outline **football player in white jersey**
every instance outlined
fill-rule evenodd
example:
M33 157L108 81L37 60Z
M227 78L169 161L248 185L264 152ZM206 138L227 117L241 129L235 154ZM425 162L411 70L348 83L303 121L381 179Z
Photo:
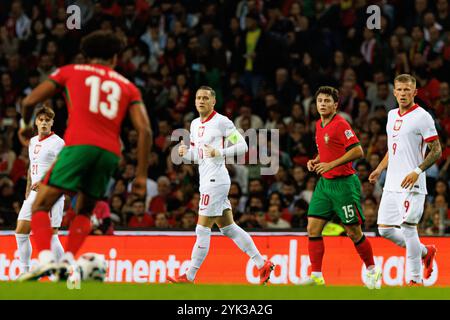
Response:
M31 260L32 248L30 240L31 222L32 213L31 208L37 193L40 181L53 162L64 145L64 141L58 136L51 131L55 115L52 109L48 107L43 107L36 111L36 115L35 124L38 130L38 134L30 139L28 147L30 163L28 172L26 194L26 198L19 213L15 233L21 265L21 273L29 272ZM64 195L55 203L50 212L53 234L51 242L52 250L58 259L65 253L58 237L58 230L62 221L64 206Z
M425 171L435 163L441 156L441 147L433 119L430 114L414 102L414 97L417 93L415 78L407 74L403 74L396 77L394 81L394 92L399 108L391 110L388 115L387 129L388 141L388 152L378 166L369 176L369 181L375 183L383 170L387 168L386 179L378 214L379 234L402 247L406 247L407 257L407 283L411 286L422 286L421 257L424 266L423 278L428 279L433 271L433 261L436 254L436 248L432 245L423 245L419 240L417 226L422 216L427 192ZM426 146L431 150L425 157Z
M214 106L216 102L214 89L202 85L196 92L195 104L200 117L193 120L190 127L190 149L182 142L178 149L179 155L192 161L198 161L200 178L200 194L199 215L196 228L196 234L197 238L192 251L190 266L186 273L177 277L168 277L169 281L174 283L185 282L193 282L200 267L207 255L210 247L211 228L216 223L223 235L232 239L240 249L248 255L254 262L260 272L260 284L266 284L275 265L270 260L266 260L262 257L249 234L237 225L234 221L228 196L231 181L225 165L225 158L242 155L248 150L246 141L236 128L231 120L215 111ZM227 146L228 142L231 142L232 146Z

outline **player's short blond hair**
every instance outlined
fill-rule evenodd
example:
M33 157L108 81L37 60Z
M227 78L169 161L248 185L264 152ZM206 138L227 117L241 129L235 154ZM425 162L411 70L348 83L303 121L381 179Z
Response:
M396 77L394 80L394 85L395 83L395 82L408 83L412 83L415 87L416 85L416 79L412 76L408 74L401 74L397 76Z
M44 106L40 108L36 111L36 118L37 118L41 115L45 115L51 119L53 120L55 116L55 114L51 107L45 106Z
M197 91L201 90L205 90L210 92L211 96L215 98L216 96L215 90L208 86L202 86L198 88Z

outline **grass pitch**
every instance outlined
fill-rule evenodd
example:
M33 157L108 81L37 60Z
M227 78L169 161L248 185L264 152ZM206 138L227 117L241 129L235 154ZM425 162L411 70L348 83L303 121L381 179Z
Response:
M416 287L412 288L404 287L384 287L379 290L370 290L361 286L353 286L302 287L291 285L270 285L266 286L246 285L226 285L152 284L99 283L83 282L80 289L69 290L65 283L37 282L18 283L14 282L0 282L0 300L9 300L23 299L28 300L45 300L49 299L60 300L179 300L450 300L450 287Z

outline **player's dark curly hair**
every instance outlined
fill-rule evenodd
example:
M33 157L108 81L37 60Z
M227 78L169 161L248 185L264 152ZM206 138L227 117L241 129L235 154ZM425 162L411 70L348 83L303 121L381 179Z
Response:
M339 98L339 91L336 89L330 86L322 86L316 91L314 99L315 101L317 100L317 96L322 93L323 94L330 95L333 99L334 102L338 102Z
M89 59L102 59L107 60L112 59L115 55L120 53L123 49L125 44L117 35L109 31L98 30L98 31L93 32L83 38L81 42L81 50L83 54Z

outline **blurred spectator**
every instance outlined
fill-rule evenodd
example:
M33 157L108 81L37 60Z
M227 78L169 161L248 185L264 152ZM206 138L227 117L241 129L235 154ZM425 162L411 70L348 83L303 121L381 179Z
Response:
M160 212L166 212L167 210L167 206L169 199L170 201L171 188L171 184L169 179L165 176L162 176L158 178L157 185L158 194L150 200L149 207L149 211L153 213Z
M16 158L16 155L13 150L9 149L12 147L9 144L9 142L4 135L0 135L0 177L4 175L9 175L12 169L14 162Z
M300 199L302 199L306 201L309 204L311 200L316 184L317 178L314 176L309 176L306 181L306 186L304 190L300 193Z
M119 194L118 194L111 196L110 205L111 219L114 224L117 225L126 225L127 221L127 218L126 214L124 214L122 210L124 206L124 201L125 203L123 196Z
M291 223L292 228L306 228L307 226L308 221L307 216L307 212L309 207L308 203L304 200L300 199L294 202L294 210L292 214Z
M155 220L154 222L155 228L162 229L166 229L170 227L168 217L166 213L162 212L155 214Z
M137 199L133 201L132 206L132 212L133 216L130 219L127 226L131 228L146 228L154 226L154 221L152 217L148 214L145 211L145 203L142 199Z
M10 226L14 225L17 219L17 216L15 212L14 205L17 199L17 195L14 192L14 183L8 178L1 178L0 181L0 226Z
M363 230L368 231L372 231L377 230L377 213L376 208L371 207L367 207L364 212L365 221L364 222Z
M111 218L111 213L109 204L105 200L97 201L93 211L92 217L95 222L93 225L93 229L91 233L95 235L113 235L113 226Z
M11 8L9 13L9 17L5 23L5 25L8 30L9 34L16 36L19 40L23 40L27 38L30 34L31 20L26 14L23 9L22 2L18 0L14 0L11 5Z
M286 229L291 228L291 227L290 223L282 218L281 219L281 214L280 207L276 205L270 205L268 209L268 214L267 212L268 217L267 228L274 229Z
M190 210L189 210L185 212L181 220L181 228L187 230L194 230L196 225L196 214L194 211Z
M369 97L368 100L370 103L372 107L371 112L373 112L374 111L376 106L382 106L388 111L392 109L396 108L397 105L395 97L394 97L387 81L383 82L381 82L377 83L377 91L375 96L373 97Z
M244 119L248 119L250 121L249 126L251 128L256 129L260 129L264 127L264 123L258 115L252 114L252 110L250 106L248 105L244 104L240 106L239 111L239 116L235 119L234 123L236 127L236 128L241 129L245 132L248 128L242 123Z

